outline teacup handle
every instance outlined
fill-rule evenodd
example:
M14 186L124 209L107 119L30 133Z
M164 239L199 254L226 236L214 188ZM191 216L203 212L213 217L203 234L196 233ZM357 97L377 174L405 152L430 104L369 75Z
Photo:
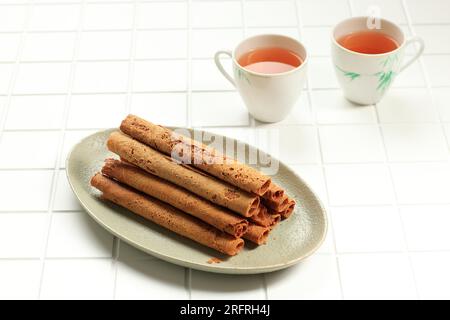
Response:
M418 37L419 36L414 36L406 41L405 46L405 48L410 45L414 43L418 43L419 44L419 48L415 55L411 58L401 67L399 72L401 72L407 68L408 67L421 56L425 48L425 44L422 38Z
M214 58L215 63L217 67L224 77L235 87L236 87L235 82L232 76L229 75L229 74L224 68L220 60L221 55L226 55L232 58L232 54L231 51L221 50L217 52L216 51Z

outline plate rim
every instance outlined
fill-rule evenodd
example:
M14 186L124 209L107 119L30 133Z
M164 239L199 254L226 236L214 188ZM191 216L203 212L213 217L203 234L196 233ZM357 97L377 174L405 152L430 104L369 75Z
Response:
M323 244L329 231L329 224L327 212L321 200L307 182L306 182L286 164L275 157L269 156L273 159L284 165L287 170L304 184L313 195L321 211L323 220L323 232L319 241L315 244L314 248L296 258L284 263L281 263L269 266L252 267L232 266L225 266L218 264L212 264L208 266L195 262L188 261L181 259L172 257L153 250L150 250L138 244L112 229L109 225L100 220L86 205L78 193L71 179L71 175L69 174L69 170L72 166L70 162L75 149L87 140L95 135L103 133L113 132L114 130L119 131L119 128L110 128L96 131L83 138L72 146L66 158L65 165L65 169L66 176L72 191L83 208L93 220L110 233L119 239L125 242L133 247L159 259L184 267L213 273L226 274L243 275L268 273L288 268L313 255ZM230 138L239 143L243 144L259 151L264 151L248 143L232 137L225 136L219 133L215 133L200 129L166 126L171 130L184 129L191 131L195 130L204 133L214 134L221 137Z

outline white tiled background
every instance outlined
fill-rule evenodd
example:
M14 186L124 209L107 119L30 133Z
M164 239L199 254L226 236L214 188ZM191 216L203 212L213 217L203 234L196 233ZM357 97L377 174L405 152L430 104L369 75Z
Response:
M450 298L450 172L449 151L450 129L450 6L449 0L415 0L155 1L0 0L0 298L256 298L333 298ZM65 177L65 158L73 143L96 130L115 126L128 111L167 125L202 127L250 141L255 128L279 128L281 157L312 185L328 208L331 225L328 239L317 254L297 266L273 274L237 277L202 273L167 264L136 251L101 229L83 212L72 195ZM342 18L366 13L368 5L380 5L382 15L400 23L407 34L418 34L424 37L427 45L425 56L399 76L388 96L378 106L354 107L342 98L333 74L328 49L330 27ZM264 125L250 118L236 94L215 68L211 58L215 50L230 47L245 36L265 32L281 33L299 38L307 44L311 54L308 86L291 116L278 125Z

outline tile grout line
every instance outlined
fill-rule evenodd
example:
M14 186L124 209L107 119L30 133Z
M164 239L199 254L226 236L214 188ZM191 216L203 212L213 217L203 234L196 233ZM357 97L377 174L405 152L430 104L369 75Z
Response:
M48 261L64 261L85 260L98 260L102 261L111 260L111 257L107 257L91 256L93 257L87 256L83 256L63 257L65 256L58 257L54 256L56 257L46 257L47 262ZM9 260L15 260L19 261L24 260L28 260L41 261L40 257L15 257L11 256L13 257L0 257L0 261Z
M187 23L187 28L183 29L187 32L186 47L186 58L187 62L186 69L187 67L186 74L186 124L188 128L191 128L193 123L192 118L192 59L193 61L192 54L192 47L191 43L192 35L192 17L191 19L192 13L192 9L191 3L192 5L192 0L187 0L187 11L186 15Z
M425 80L426 86L428 93L431 98L433 106L438 116L438 122L439 122L443 132L445 140L447 144L448 153L450 153L450 139L447 135L444 123L446 123L442 119L442 115L440 110L437 106L432 87L431 81L424 62L423 55L418 60L419 64ZM416 35L412 20L405 0L401 0L402 7L408 22L408 27L411 35ZM448 157L448 162L450 162L450 157Z
M48 0L46 1L42 1L36 4L42 6L46 6L57 5L66 6L80 4L82 3L82 0L76 0L61 2L57 0ZM105 5L125 4L129 4L134 0L90 0L88 4ZM138 0L142 3L155 3L159 4L164 3L182 3L186 0ZM5 6L5 7L10 6L18 6L26 4L25 0L23 2L19 3L13 1L9 2L0 3L0 7ZM271 2L275 0L245 0L251 2ZM220 0L223 2L237 2L241 0ZM207 2L207 0L193 0L199 2L203 1Z
M186 44L187 55L186 60L187 65L186 66L186 104L185 108L186 112L186 124L187 128L192 128L193 119L192 118L192 47L191 43L192 35L192 0L187 0L186 24L185 32L187 32L186 39L187 43ZM187 295L187 299L190 300L192 299L192 269L185 267L184 280L185 288Z
M48 214L49 214L41 259L41 266L39 284L38 299L41 299L42 290L46 259L46 255L47 253L53 216L53 207L56 196L56 193L58 185L57 180L60 173L60 163L64 160L62 158L66 129L69 118L70 110L70 106L75 75L77 59L83 22L83 15L85 8L85 0L80 5L80 15L78 23L78 30L76 34L73 52L73 58L71 64L69 78L67 86L66 98L63 115L64 119L61 129L60 141L58 142L57 153L54 170L52 178L50 198L48 205Z
M240 0L241 14L242 27L240 28L241 32L242 39L245 39L248 35L248 30L250 29L247 24L247 22L245 16L245 0ZM251 130L251 135L252 135L251 139L255 146L257 146L258 141L257 140L257 136L255 132L256 125L256 121L254 117L249 113L248 114L248 124L241 127L246 128L250 128ZM237 88L233 88L231 92L237 92ZM242 104L243 102L241 98Z
M332 123L322 124L318 123L322 127L375 127L379 124L373 123ZM21 128L15 129L4 129L4 132L14 132L18 133L33 132L47 132L47 133L59 131L61 129L53 129L37 128L33 129ZM236 129L241 129L248 128L248 125L202 125L195 128L201 128L205 130L221 129L225 128ZM401 123L391 122L381 123L382 126L402 126L438 125L441 123L429 121L430 122ZM341 164L345 165L356 164L370 164L384 162L381 160L367 160L363 161L358 161L354 162L348 161L326 161L325 164L332 164L336 165ZM390 160L391 163L405 164L408 163L412 164L415 163L442 163L448 160L434 160L415 160L411 161L407 160ZM106 127L80 127L74 126L67 129L67 131L75 132L86 131L95 131L109 129ZM283 127L313 127L315 124L306 123L294 124L283 124ZM20 169L28 170L34 167L19 168L21 167L10 167L9 169L22 170ZM310 162L301 162L296 164L313 164L317 162L312 161ZM40 167L42 168L35 167L35 170L44 170L49 168L47 167ZM450 122L443 122L442 125L450 125ZM267 129L272 129L275 127L266 126ZM0 170L6 169L0 167Z
M2 109L0 116L0 145L3 137L4 130L6 126L7 118L11 104L14 89L16 80L19 72L20 64L20 58L22 54L26 39L29 21L31 20L31 16L33 11L34 0L29 0L23 4L26 12L25 17L20 34L20 38L15 60L13 70L10 76L7 92L7 100L5 104ZM39 261L41 265L42 263L41 258L37 258L33 260ZM1 259L10 261L13 259ZM44 213L48 213L45 210ZM25 261L25 259L20 261ZM38 298L38 296L35 297Z
M19 72L20 64L20 60L25 43L27 34L29 21L30 21L34 4L34 0L28 0L26 6L26 17L22 27L24 29L20 32L20 36L19 45L16 54L16 58L14 62L14 69L10 77L6 96L7 100L3 107L2 113L0 115L0 144L3 137L3 133L4 133L12 99L13 100L15 83Z
M61 0L50 0L46 1L41 1L35 5L46 7L44 6L66 6L77 5L81 4L84 0L77 0L61 2ZM129 4L133 2L133 0L107 0L103 1L99 0L90 0L88 4L103 5L110 5L125 4ZM165 2L174 3L183 3L185 0L138 0L142 3L167 3ZM0 7L17 6L22 6L27 4L27 1L23 1L18 3L13 1L9 2L0 3ZM261 1L267 1L263 0ZM229 0L232 1L234 0Z
M245 0L240 0L241 16L241 21L242 23L241 34L245 40L245 36L246 38L248 34L248 28L246 18L246 9ZM250 127L251 131L251 134L254 135L253 139L255 140L257 139L256 130L256 121L254 117L249 113L247 113L248 115L248 123L245 127ZM267 301L269 297L267 279L265 272L260 275L260 278L262 286L264 298ZM257 143L254 145L257 145L258 141L253 141ZM233 90L236 91L236 88Z
M346 207L355 208L367 207L374 208L383 208L390 207L390 204L345 204L341 205L330 205L330 207L335 208L348 208ZM445 203L407 203L399 204L399 207L405 208L414 207L412 206L421 207L446 207L450 206L450 202ZM16 213L18 214L41 213L45 213L49 210L15 210L14 209L10 210L0 210L0 214ZM77 213L84 212L83 209L74 209L70 210L54 210L54 213L59 214L64 214ZM318 164L312 164L313 166Z
M125 107L125 114L129 114L131 113L133 94L133 89L135 65L136 48L137 38L137 20L138 0L133 0L132 2L128 2L129 4L133 4L133 22L131 32L131 40L129 56L128 63L128 78ZM117 291L118 264L118 261L120 254L121 241L118 237L114 236L112 254L113 281L113 291L112 293L114 301L116 299Z
M337 256L365 255L396 255L404 253L404 250L395 250L387 251L383 250L363 251L358 251L342 251L336 254ZM50 256L45 258L48 261L63 261L86 260L98 260L102 261L111 260L110 256ZM450 254L450 249L417 249L413 250L409 250L410 253L417 254L433 254L437 253ZM19 261L26 260L41 261L40 257L36 256L1 256L0 261L5 261L14 260ZM132 259L139 261L163 261L159 259L151 256L146 257L137 257ZM315 255L324 256L334 256L335 254L330 252L316 252ZM118 250L113 248L116 252ZM185 268L186 271L189 268Z
M32 59L26 59L21 61L21 64L25 65L30 64L64 64L71 63L71 59L60 59L56 58L47 60L41 59L34 60ZM186 61L186 58L182 57L166 57L158 56L156 57L134 58L134 61L145 62L177 61L180 62ZM85 58L77 60L78 62L89 63L98 63L107 62L111 63L124 62L129 62L129 58L106 58L102 59L98 58ZM213 61L215 58L208 56L191 57L191 61ZM330 58L330 55L326 54L310 54L309 58L319 58L321 59ZM404 87L396 87L393 89L424 88L427 86L421 85L411 85ZM423 55L428 57L443 56L450 56L450 52L446 53L438 54L432 54L428 53ZM338 87L323 87L321 88L316 88L316 90L338 90ZM0 65L11 64L16 60L0 60ZM450 86L444 84L439 87L447 88ZM119 32L133 32L133 30L127 30ZM223 57L224 60L231 60L227 57ZM232 91L232 89L221 89L224 90ZM27 32L27 34L32 34L31 32ZM83 31L86 35L88 32ZM73 34L77 32L69 32ZM215 91L219 89L209 91Z
M435 100L430 79L422 57L419 57L418 61L425 81L427 90L432 102L434 108L437 113L440 125L444 138L447 143L447 155L450 151L450 139L447 135L442 119L441 113L439 109L436 104L436 100ZM408 27L411 34L415 36L415 32L412 20L407 4L405 0L401 0L402 8L408 23ZM409 249L406 242L408 253L408 257L411 267L413 275L416 292L418 298L421 299L421 295L418 288L417 279L415 270L411 255L408 249ZM404 229L403 217L402 217L399 209L399 213L402 223ZM405 241L407 241L405 229L404 231ZM450 158L449 157L447 162L450 162Z
M192 269L190 268L185 267L184 270L184 283L187 296L187 300L192 300Z
M376 165L386 164L385 160L378 161L352 162L323 162L322 166L353 166ZM426 160L422 161L390 161L389 165L422 165L443 164L447 164L448 161L444 160ZM50 171L54 170L54 167L0 167L0 172L9 171ZM404 202L398 204L403 206L414 205L445 205L450 204L450 201L444 202L408 203ZM284 161L284 163L291 166L292 165L296 166L321 165L320 162L313 161L309 162L290 162ZM96 131L108 129L106 128L97 128L95 129L84 129L66 130L66 132ZM215 127L212 129L244 129L248 127L237 126L235 127ZM42 132L39 130L13 131L5 130L4 133L13 132ZM334 207L353 206L361 206L357 204L351 204L341 205L330 205ZM363 206L383 206L383 203L375 203L371 204L363 204ZM65 169L65 167L61 165L60 169ZM209 128L199 127L204 130ZM55 132L59 130L53 130L50 132ZM314 127L312 124L307 127ZM274 130L277 128L272 128L269 130ZM68 210L60 210L64 212ZM288 126L284 126L285 129Z
M126 91L91 91L93 92L85 91L80 91L78 92L74 92L71 94L75 96L84 95L115 95L126 94ZM66 93L56 92L45 92L43 93L15 93L11 95L13 96L62 96ZM132 94L143 94L166 93L186 93L186 90L147 90L145 91L133 91ZM215 89L213 90L203 89L190 90L195 93L207 93L236 92L232 89ZM337 87L324 87L320 88L311 88L310 90L313 92L318 92L337 91L340 89ZM439 121L424 121L422 122L386 122L386 124L399 124L434 123ZM426 89L426 87L414 86L409 86L407 87L400 87L392 88L396 90ZM324 123L324 125L338 125L342 124L353 125L374 124L369 122L367 123ZM442 88L446 89L450 88L450 86L434 86L434 88ZM305 123L301 123L297 124L284 124L285 126L294 125L308 125ZM0 94L0 97L7 97L7 94ZM442 121L445 123L450 123L450 121ZM106 62L118 62L116 61L103 61ZM167 60L161 59L162 62ZM127 62L125 61L119 61L122 62Z
M248 35L248 30L250 29L247 24L247 22L245 16L246 16L245 12L246 8L245 4L245 0L240 0L241 14L241 19L242 23L241 32L242 39L245 39ZM248 114L248 124L243 127L245 127L253 129L256 127L256 120L249 112ZM233 92L235 92L238 90L234 87ZM256 139L256 135L255 134L254 140ZM254 130L251 131L254 132Z
M347 3L349 11L351 16L354 16L355 8L354 10L353 0L347 0Z
M37 29L35 30L29 30L28 34L41 34L64 33L76 33L76 29ZM137 27L137 31L185 31L186 27ZM89 33L127 32L132 31L130 28L105 28L107 29L98 28L90 29L88 28L83 31ZM219 30L241 30L243 27L235 26L229 26L211 27L207 26L205 27L193 27L192 30L208 30L212 31ZM252 30L276 28L279 29L296 29L296 26L286 25L271 26L263 25L258 26L248 26L247 29ZM330 28L334 26L330 24L326 24L322 25L304 25L305 28L317 29L324 28ZM415 26L450 26L450 23L420 23ZM0 30L0 34L18 34L22 33L21 30L4 31ZM450 52L431 52L424 55L448 55ZM42 4L35 4L36 7L42 6ZM401 26L408 27L404 24L398 24ZM132 4L132 2L128 2L127 4ZM22 7L27 5L18 5ZM95 3L89 2L90 5ZM155 2L146 2L149 3L157 3ZM0 8L3 6L0 3ZM139 3L145 3L144 1ZM119 4L118 2L113 4Z
M328 183L326 173L324 160L320 136L319 126L317 122L317 117L313 103L314 101L312 94L311 81L308 73L307 75L306 82L307 86L306 91L308 99L310 111L314 121L313 125L315 129L319 150L320 159L319 163L323 177L324 184L325 188L327 213L329 229L331 233L333 244L333 254L335 258L336 267L338 272L338 276L339 282L341 299L345 298L344 294L342 277L339 262L337 251L336 238L333 221L332 214L328 210L330 198L329 191ZM298 21L298 30L299 38L301 39L303 32L303 27L300 14L301 14L301 5L298 0L295 2L297 11L296 14Z
M352 255L356 255L360 254L367 255L380 255L399 254L403 254L406 252L403 250L394 250L390 251L345 251L341 252L338 254L339 256ZM418 250L409 250L409 253L421 253L419 254L428 253L450 253L450 249L422 249Z
M185 31L187 27L137 27L137 31ZM30 30L29 33L32 34L63 33L74 33L77 31L74 29L38 29L34 30ZM242 26L227 26L211 27L208 26L204 27L192 27L192 30L199 30L203 31L208 30L212 31L219 30L242 30ZM127 32L132 30L129 28L105 28L107 29L98 28L90 29L88 28L83 31L89 33L103 32L105 33L112 32ZM272 28L275 26L250 26L249 25L248 29L252 30ZM0 34L20 34L21 30L3 31L0 30ZM280 29L296 29L292 26L285 26L282 25L274 27ZM328 25L319 25L315 26L309 26L315 28L324 28L331 27ZM131 5L131 2L127 3ZM149 3L155 3L154 1ZM37 3L36 6L40 6ZM89 4L94 4L90 2ZM1 3L0 6L1 9Z
M359 208L363 207L374 208L380 208L391 207L391 204L344 204L342 205L330 205L331 208ZM399 208L420 207L446 207L450 206L450 202L445 203L408 203L398 204ZM46 210L11 210L0 210L0 214L8 214L12 213L17 214L25 214L36 213L36 214L49 212ZM54 210L54 214L65 214L85 212L82 209L78 210L75 209L71 210ZM310 164L313 165L318 165L316 164Z
M112 270L113 283L112 294L112 299L116 301L117 292L117 288L118 268L118 260L120 255L120 251L121 241L115 235L113 240L112 257L112 266L111 264Z
M405 255L408 259L409 268L411 272L413 278L413 282L415 294L416 298L419 298L419 292L416 279L415 272L409 250L404 221L401 212L399 204L398 195L393 173L386 144L386 139L383 128L383 125L380 120L379 109L378 104L374 105L378 129L383 147L384 159L384 164L388 171L390 182L393 192L393 196L392 206L397 213L401 226L403 248L400 252ZM403 9L406 14L406 9L404 6Z

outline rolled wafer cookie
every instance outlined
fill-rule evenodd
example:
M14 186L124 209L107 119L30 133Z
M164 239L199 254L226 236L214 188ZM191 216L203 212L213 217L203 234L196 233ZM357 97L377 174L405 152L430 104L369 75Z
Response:
M260 209L258 213L253 216L249 218L250 221L258 225L265 227L273 227L278 223L279 223L281 219L281 215L277 213L273 212L274 213L269 213L268 209L264 206L260 204Z
M281 200L284 195L284 190L279 186L272 181L269 188L268 189L262 196L264 199L272 200L270 201L277 202Z
M289 204L289 198L285 193L281 198L276 201L269 199L263 199L263 204L274 211L279 213L284 211L288 208Z
M108 200L133 212L153 222L178 234L223 253L232 256L238 254L244 246L244 242L241 238L237 238L223 232L203 222L196 218L184 213L177 209L156 199L143 195L108 178L100 174L96 174L91 180L91 185L101 191L103 199Z
M133 115L128 115L121 123L120 130L135 139L158 150L163 153L170 156L178 155L194 166L206 172L243 190L254 193L261 196L266 192L271 183L271 179L257 170L230 158L226 157L216 150L212 148L180 134L176 134L170 129L157 125Z
M280 212L270 208L268 210L269 214L274 215L280 215L282 219L286 219L290 217L293 213L295 208L296 202L294 199L288 199L288 203L284 210Z
M172 183L150 174L135 166L121 162L122 161L111 159L107 159L102 170L103 174L135 189L173 206L184 212L196 217L220 230L236 237L241 237L247 231L248 225L247 220L242 217L235 214L229 210L220 206L214 204Z
M289 218L293 213L295 208L296 203L294 199L289 199L289 203L287 207L284 211L280 213L282 218L285 219Z
M267 227L263 227L256 224L250 223L248 229L249 230L245 233L243 237L248 240L259 245L265 244L267 241L271 228Z
M166 156L146 145L120 132L112 132L107 142L108 149L118 155L126 161L152 174L186 189L197 195L214 203L227 208L245 217L249 217L257 213L260 201L258 196L237 188L223 181L217 179L206 174L197 172L196 170L190 170L187 166L176 163Z

